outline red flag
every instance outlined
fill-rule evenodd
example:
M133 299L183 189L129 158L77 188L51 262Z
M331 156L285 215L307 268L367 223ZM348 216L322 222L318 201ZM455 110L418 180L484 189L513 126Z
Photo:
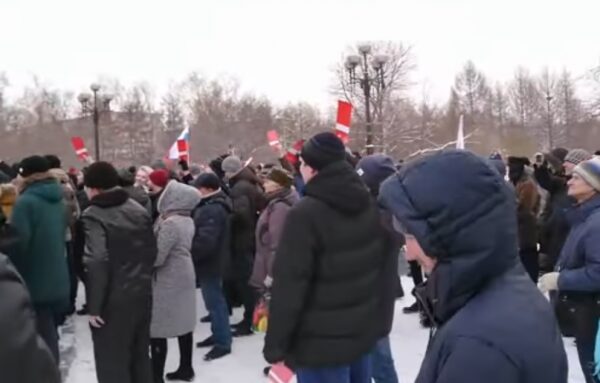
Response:
M268 142L271 147L278 152L282 150L282 146L280 142L278 133L274 130L271 130L267 132L267 136Z
M349 140L349 136L351 123L352 111L352 104L346 101L338 100L338 109L336 127L336 135L346 144Z
M299 157L301 151L304 144L304 140L300 140L296 141L292 147L287 150L286 157L287 161L293 166L295 166L298 161L298 155Z
M71 138L72 145L78 158L82 160L83 161L88 161L89 157L89 154L87 149L82 138L78 136Z
M177 141L177 146L179 154L179 159L181 160L188 161L189 157L188 148L188 144L186 140L182 139Z
M287 367L283 363L279 363L272 366L269 372L268 379L268 383L291 383L293 376L294 378L294 373Z

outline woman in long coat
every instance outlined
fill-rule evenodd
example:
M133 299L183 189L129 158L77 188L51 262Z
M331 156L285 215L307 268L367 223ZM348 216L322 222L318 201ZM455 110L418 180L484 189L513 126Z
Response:
M191 252L191 247L195 229L193 220L190 216L191 212L201 199L197 190L189 186L170 180L156 205L160 215L155 225L158 247L158 255L155 265L156 269L153 284L153 312L151 326L151 352L155 379L155 383L162 383L167 352L167 338L178 337L180 353L180 366L176 371L167 375L167 379L190 381L195 377L192 362L193 331L196 323L196 308L195 275Z

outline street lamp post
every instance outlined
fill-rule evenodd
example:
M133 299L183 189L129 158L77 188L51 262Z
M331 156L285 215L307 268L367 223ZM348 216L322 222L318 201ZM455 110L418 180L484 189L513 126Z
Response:
M101 95L99 94L101 87L98 83L93 83L90 87L92 94L86 93L82 93L78 96L78 100L81 104L82 108L82 112L84 115L90 113L92 114L92 118L94 130L94 135L95 157L96 161L100 161L100 133L99 131L100 115L103 111L108 110L113 97L108 94Z
M372 90L375 89L380 92L385 89L384 67L388 60L386 55L372 54L372 47L368 44L362 44L358 46L358 55L351 55L347 57L345 65L349 78L349 82L351 86L359 85L363 92L365 100L366 138L366 153L371 155L374 151L374 139L371 111L371 100ZM362 70L362 76L357 76L356 69L359 65Z

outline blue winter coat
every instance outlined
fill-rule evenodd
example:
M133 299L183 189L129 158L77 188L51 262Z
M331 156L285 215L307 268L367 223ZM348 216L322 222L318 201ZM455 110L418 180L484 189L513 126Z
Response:
M558 282L559 291L564 291L600 293L600 194L569 211L567 216L571 229L562 250L557 266L560 272Z
M381 186L380 200L419 242L426 254L437 258L437 264L430 276L427 285L417 292L437 330L430 342L416 383L567 383L567 361L562 340L551 307L527 276L518 258L518 239L516 210L514 194L495 170L483 160L468 152L451 150L430 156L405 167Z

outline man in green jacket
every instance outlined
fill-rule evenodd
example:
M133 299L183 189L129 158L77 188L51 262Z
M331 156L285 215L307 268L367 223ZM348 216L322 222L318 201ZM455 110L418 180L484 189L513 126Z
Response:
M30 293L36 315L37 332L45 341L59 364L58 337L56 317L63 312L68 304L70 286L66 258L65 238L66 222L62 188L50 173L50 167L45 157L33 156L25 159L21 162L19 171L20 179L20 195L15 205L11 221L19 236L18 248L11 256L11 260L25 281Z

